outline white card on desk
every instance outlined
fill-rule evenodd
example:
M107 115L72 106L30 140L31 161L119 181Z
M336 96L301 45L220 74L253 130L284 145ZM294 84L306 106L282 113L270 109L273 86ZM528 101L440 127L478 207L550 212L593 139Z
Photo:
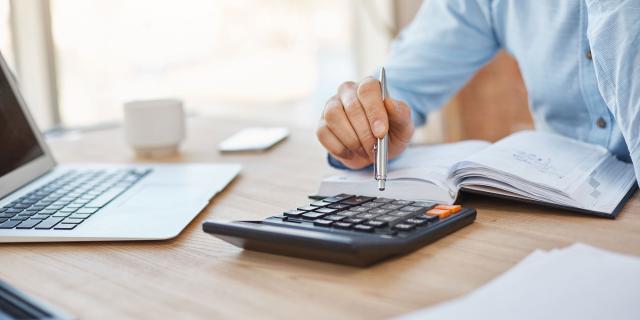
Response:
M252 128L247 128L236 133L219 144L218 149L222 152L262 151L266 150L287 138L289 134L289 130L284 127L256 127Z

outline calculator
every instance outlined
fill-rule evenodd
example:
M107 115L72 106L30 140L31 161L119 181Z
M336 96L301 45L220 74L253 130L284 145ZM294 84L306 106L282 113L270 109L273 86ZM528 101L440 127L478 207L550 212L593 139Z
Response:
M202 225L204 231L234 245L245 249L269 253L357 266L367 266L388 258L409 253L472 223L476 216L476 210L458 205L447 205L424 201L412 201L344 194L329 197L316 198L314 202L259 221L206 222Z

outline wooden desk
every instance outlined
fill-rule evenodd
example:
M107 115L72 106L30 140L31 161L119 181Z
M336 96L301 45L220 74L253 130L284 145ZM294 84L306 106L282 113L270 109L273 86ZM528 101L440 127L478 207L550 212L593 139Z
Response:
M215 147L220 140L249 123L195 118L190 124L189 135L181 156L168 161L201 162L240 162L244 167L241 176L222 193L174 240L147 242L40 244L2 244L0 251L0 277L28 292L45 299L84 319L112 319L135 318L164 319L191 318L291 318L368 319L394 316L462 295L478 287L506 270L537 248L561 247L579 241L625 253L640 255L640 203L637 195L633 197L617 220L612 220L574 215L502 201L476 198L468 200L465 205L478 208L478 218L474 224L410 255L363 269L243 251L200 231L202 222L208 219L261 219L279 211L307 202L306 195L314 192L323 176L329 173L322 150L310 129L294 129L288 141L265 154L219 155ZM88 134L77 140L59 140L50 142L56 156L61 162L86 161L128 162L136 160L124 143L119 129Z

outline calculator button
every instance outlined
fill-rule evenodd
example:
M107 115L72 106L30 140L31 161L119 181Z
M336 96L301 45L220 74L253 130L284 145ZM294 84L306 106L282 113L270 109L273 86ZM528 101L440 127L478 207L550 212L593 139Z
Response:
M383 205L383 203L372 202L368 202L361 205L363 207L371 208L375 208Z
M396 224L394 227L394 229L401 231L409 231L416 227L414 226L416 225L404 223L399 223L401 224Z
M325 198L322 201L333 203L339 202L349 198L353 197L353 195L345 194L339 194L339 195L331 197Z
M405 206L400 209L400 211L413 212L423 211L426 210L422 207L416 206Z
M402 205L390 204L386 204L382 206L383 209L387 209L394 210L398 209L402 207Z
M437 221L440 219L436 216L429 216L425 215L421 217L421 218L425 219L428 223L432 223Z
M331 214L336 212L338 211L337 209L327 208L319 208L313 211L326 214Z
M360 223L364 221L365 221L365 219L359 218L348 218L344 220L341 222L345 222L355 224Z
M326 207L340 210L346 209L352 206L349 205L340 203L333 203L329 205Z
M298 217L305 213L305 211L297 210L291 210L284 212L284 216L291 217Z
M436 216L440 219L443 219L451 215L451 210L435 209L436 208L429 210L426 213L426 215L431 216Z
M402 217L393 216L389 215L382 215L384 216L379 216L374 219L377 220L386 222L390 223L400 219L402 219Z
M327 220L323 219L318 219L314 221L314 226L322 226L327 227L332 225L334 221Z
M352 205L359 205L372 200L376 198L373 197L357 196L345 200L340 203L342 203Z
M320 218L326 215L325 213L315 212L305 212L301 217L305 219L309 219L313 220L314 219Z
M392 211L392 210L380 208L376 208L368 211L370 213L376 214L377 215L386 214Z
M377 198L373 200L373 202L380 203L387 203L395 201L393 199L383 198Z
M343 215L341 216L349 217L354 216L359 214L359 212L347 211L341 211L336 213L339 215Z
M343 229L350 229L353 225L353 223L341 222L336 222L332 225L334 228Z
M418 201L420 202L416 202L412 203L412 206L416 206L426 208L430 208L434 206L436 204L432 202Z
M304 206L297 208L298 210L307 211L312 211L318 208L315 207L310 205L306 205L308 206Z
M338 221L342 220L346 218L345 216L337 215L330 215L325 217L322 219L333 221Z
M359 214L355 217L365 219L371 219L379 215L370 212L366 212L364 213Z
M408 205L412 203L412 201L400 200L395 200L397 201L393 201L392 204L399 205Z
M374 228L374 227L368 225L358 224L359 225L355 225L353 229L357 231L364 232L373 232Z
M311 206L318 207L323 207L331 204L331 203L323 201L317 201L315 202L310 204Z
M388 222L377 220L370 220L372 221L368 221L366 224L377 228L386 226L388 223Z
M358 207L354 207L350 209L349 210L349 211L356 212L366 212L370 210L370 208L359 206Z
M412 212L400 211L394 211L389 213L389 215L395 216L398 217L405 217L409 216L413 214Z
M421 226L427 224L428 222L428 220L427 219L419 218L410 218L412 219L407 219L405 222L409 224L413 224L417 226Z
M448 210L453 214L457 213L461 211L461 206L459 205L446 205L440 204L436 206L435 209Z

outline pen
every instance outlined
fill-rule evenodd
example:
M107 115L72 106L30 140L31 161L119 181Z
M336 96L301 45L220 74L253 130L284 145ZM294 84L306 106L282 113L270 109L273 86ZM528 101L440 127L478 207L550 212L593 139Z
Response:
M382 139L378 138L375 146L374 147L375 154L374 171L374 177L378 184L378 189L381 191L385 190L385 185L387 177L388 151L388 132ZM383 103L388 96L386 81L386 76L384 67L382 67L380 71L379 79L381 86L382 97Z

